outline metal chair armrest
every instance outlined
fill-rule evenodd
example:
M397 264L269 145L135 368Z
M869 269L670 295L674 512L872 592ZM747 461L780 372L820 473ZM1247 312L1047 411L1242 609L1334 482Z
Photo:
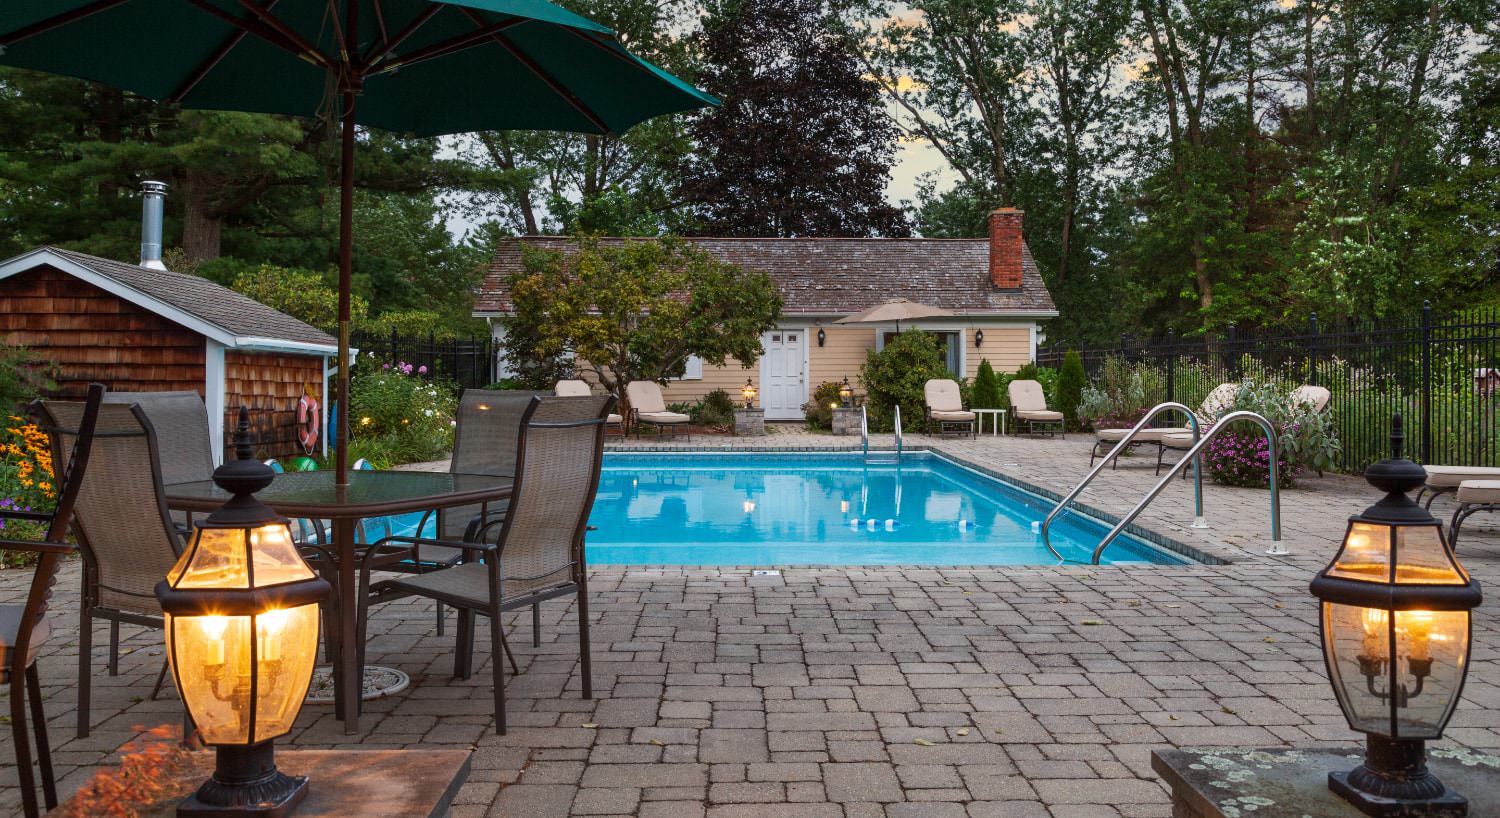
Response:
M66 543L57 543L46 541L0 539L0 550L10 550L40 553L70 554L77 551L77 545Z

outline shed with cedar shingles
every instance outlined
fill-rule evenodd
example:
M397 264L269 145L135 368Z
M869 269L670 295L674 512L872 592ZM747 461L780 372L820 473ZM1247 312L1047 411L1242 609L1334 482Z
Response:
M297 404L306 393L319 401L319 429L327 429L326 389L330 360L337 357L337 342L331 335L239 293L197 276L111 260L53 247L43 247L0 263L0 340L7 344L24 346L57 363L61 393L79 396L90 381L102 382L112 391L195 391L204 397L212 427L216 461L222 459L227 432L234 430L233 416L241 405L249 406L262 456L285 456L304 452L297 434Z

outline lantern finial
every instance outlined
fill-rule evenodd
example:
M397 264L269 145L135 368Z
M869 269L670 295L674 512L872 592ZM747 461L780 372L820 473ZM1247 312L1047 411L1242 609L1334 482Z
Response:
M1397 414L1392 418L1390 438L1392 450L1392 457L1375 463L1366 468L1364 475L1368 483L1385 493L1385 497L1365 512L1367 516L1372 516L1390 522L1429 522L1432 517L1408 496L1409 492L1424 486L1428 473L1418 464L1402 457L1404 438L1401 415Z
M214 471L212 479L221 488L232 495L231 499L210 515L209 519L213 524L233 526L261 524L278 520L280 516L252 496L269 485L275 480L275 471L254 458L253 437L250 431L248 407L241 406L234 440L236 459L226 461Z
M249 460L254 459L253 445L253 437L250 431L248 406L242 405L239 410L234 440L235 444L236 458L240 460Z
M1404 439L1402 420L1402 416L1398 413L1392 416L1390 438L1392 454L1392 459L1397 460L1402 459L1402 454Z

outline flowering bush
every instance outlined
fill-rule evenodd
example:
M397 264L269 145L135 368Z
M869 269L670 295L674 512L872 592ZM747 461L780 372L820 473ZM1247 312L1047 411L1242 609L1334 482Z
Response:
M1331 469L1341 446L1329 414L1316 412L1311 405L1295 403L1288 392L1276 384L1246 381L1241 386L1229 411L1253 411L1265 417L1276 431L1278 454L1278 485L1291 487L1302 470L1309 468L1321 471ZM1269 481L1269 446L1260 427L1242 421L1209 442L1204 463L1211 478L1218 483L1234 486L1266 486Z
M366 356L351 376L351 455L368 459L379 468L440 458L452 449L456 392L451 385L427 379L427 367L403 362L377 364L372 356Z
M1104 361L1092 382L1082 388L1075 412L1079 422L1099 429L1129 428L1139 421L1149 409L1162 401L1165 395L1164 375L1148 364L1132 364L1117 356L1111 356Z

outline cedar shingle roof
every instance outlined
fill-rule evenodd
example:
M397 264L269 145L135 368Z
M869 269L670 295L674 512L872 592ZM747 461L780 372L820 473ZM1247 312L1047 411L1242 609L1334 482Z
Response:
M1023 247L1024 278L1020 288L1005 290L995 287L988 274L988 239L958 239L701 238L688 240L720 259L745 269L767 272L777 284L786 314L847 315L897 297L948 309L965 316L989 316L1055 314L1056 308L1041 278L1028 248ZM522 269L520 242L570 252L577 244L566 237L530 237L501 241L476 300L476 314L506 314L513 309L506 282L511 274ZM616 245L628 239L601 238L601 245Z
M337 340L330 335L303 322L235 291L198 276L164 270L158 270L54 247L45 249L133 290L189 314L234 336L320 345L337 346Z

